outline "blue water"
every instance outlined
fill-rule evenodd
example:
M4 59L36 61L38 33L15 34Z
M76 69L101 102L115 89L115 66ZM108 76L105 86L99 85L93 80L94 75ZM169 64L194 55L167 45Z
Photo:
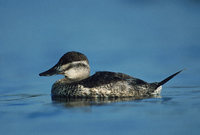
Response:
M71 135L82 134L102 134L106 135L111 134L140 134L145 135L168 134L196 135L200 135L200 78L199 74L200 70L200 24L200 0L170 0L166 1L152 0L56 0L38 0L32 1L22 0L18 1L12 0L0 0L0 115L0 134L11 135L15 134L19 135L36 134L67 134ZM104 70L122 72L149 82L159 81L181 69L186 68L183 72L165 85L164 86L161 96L147 99L115 101L83 101L79 100L56 102L51 100L50 92L51 86L56 80L63 76L39 77L39 73L48 69L53 66L64 53L72 50L81 52L87 55L90 62L91 70L91 75L97 71Z

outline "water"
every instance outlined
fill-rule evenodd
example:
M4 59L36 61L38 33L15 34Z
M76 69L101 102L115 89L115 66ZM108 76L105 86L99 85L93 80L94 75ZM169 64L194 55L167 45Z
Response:
M30 1L24 0L19 1L9 0L0 0L0 114L0 134L4 134L8 135L17 134L23 135L28 134L106 134L167 134L198 135L200 132L200 119L199 115L200 111L200 78L199 74L200 64L199 65L200 57L200 37L200 4L199 0L175 0L163 1L153 0L149 1L145 0L100 0L75 0L71 1L67 0ZM93 73L100 70L106 70L126 73L149 82L159 81L181 69L186 68L186 70L165 85L160 97L156 97L135 100L129 99L106 101L71 100L66 102L62 101L52 101L50 94L51 85L62 76L46 77L39 77L38 74L54 65L64 53L71 50L80 51L88 56Z
M103 103L97 102L96 104L82 101L60 102L52 102L49 95L31 95L27 94L9 95L2 95L1 100L1 133L6 134L47 134L78 134L82 133L93 134L134 134L199 134L199 123L200 125L199 116L200 106L199 104L200 100L199 98L200 92L199 88L165 88L165 90L170 92L164 92L162 97L139 100L134 100L119 102L110 102Z

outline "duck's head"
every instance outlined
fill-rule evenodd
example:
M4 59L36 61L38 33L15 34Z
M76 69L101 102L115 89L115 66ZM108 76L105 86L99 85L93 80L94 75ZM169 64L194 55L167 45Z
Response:
M72 81L77 81L82 80L88 77L89 77L90 73L90 68L89 63L87 57L83 54L79 52L75 52L73 51L65 54L61 57L57 64L48 70L39 74L41 76L50 76L58 74L62 74L63 75L68 79Z

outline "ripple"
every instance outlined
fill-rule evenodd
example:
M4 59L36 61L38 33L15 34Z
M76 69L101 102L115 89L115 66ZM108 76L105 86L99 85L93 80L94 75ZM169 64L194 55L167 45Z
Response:
M45 94L11 94L9 95L0 95L0 102L3 101L12 101L21 100L25 99L38 97L41 96L45 96Z
M168 88L200 88L200 86L171 86L169 87L165 87Z

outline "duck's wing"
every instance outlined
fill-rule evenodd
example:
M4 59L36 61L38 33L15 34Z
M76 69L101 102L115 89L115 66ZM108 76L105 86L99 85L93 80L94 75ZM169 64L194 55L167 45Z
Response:
M133 85L142 84L146 84L146 82L142 80L135 78L132 77L128 75L122 73L110 72L106 71L102 71L100 72L96 72L95 74L84 80L83 80L80 82L83 86L92 88L93 87L97 87L103 85L109 84L111 83L115 83L119 81L127 81L131 83Z

